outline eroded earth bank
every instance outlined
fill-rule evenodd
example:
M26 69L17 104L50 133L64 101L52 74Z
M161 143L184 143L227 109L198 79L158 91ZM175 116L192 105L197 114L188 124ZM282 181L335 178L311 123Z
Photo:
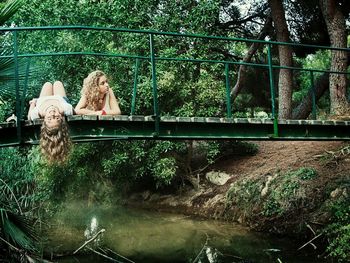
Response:
M250 142L257 145L258 152L251 156L227 156L209 167L198 178L198 184L196 189L191 188L166 194L148 190L134 194L128 199L127 204L134 206L165 211L238 222L254 230L294 236L308 236L312 237L317 230L332 222L332 209L339 201L348 199L350 193L349 184L350 153L350 146L344 142L317 142L311 141L295 142L266 141L262 142Z

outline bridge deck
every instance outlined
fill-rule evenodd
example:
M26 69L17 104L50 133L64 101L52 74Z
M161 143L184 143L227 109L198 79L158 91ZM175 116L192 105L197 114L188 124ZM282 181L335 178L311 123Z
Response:
M76 142L104 140L131 139L157 139L161 140L182 139L222 139L245 140L350 140L350 121L314 120L279 120L277 126L277 133L275 129L274 123L272 119L240 118L194 117L162 117L157 122L153 116L86 116L76 115L67 117L72 140ZM7 146L23 144L37 144L40 136L40 127L43 120L37 120L33 122L29 121L21 121L20 131L15 123L0 123L0 146Z

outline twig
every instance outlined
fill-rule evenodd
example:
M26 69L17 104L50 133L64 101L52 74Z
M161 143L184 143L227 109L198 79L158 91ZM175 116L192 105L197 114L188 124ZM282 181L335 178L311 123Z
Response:
M197 262L198 259L207 245L209 237L208 236L206 232L206 240L202 248L199 253L198 253L196 257L192 262L193 263Z
M112 261L120 263L124 263L122 262L121 262L115 259L101 253L89 247L86 248L93 252L100 256L101 256Z
M299 250L301 249L316 239L322 235L323 235L323 232L319 234L303 245L296 250Z
M315 251L317 248L317 246L315 244L311 243L310 244L313 248Z
M311 221L310 223L321 226L324 226L326 224L318 222L314 221Z
M243 260L243 258L241 257L229 254L221 254L227 257L231 257L239 260Z
M123 256L108 248L107 249L107 250L116 255L132 263L136 263L135 262Z
M21 252L22 251L18 248L14 246L4 239L0 237L0 241L2 241L8 245L13 249L17 251L17 252Z
M23 213L20 206L18 201L12 190L5 181L0 178L0 181L5 184L6 187L8 188L15 200L15 202L16 202L19 209L21 215L23 215Z
M35 260L31 257L29 255L25 255L29 263L35 263Z
M309 227L310 231L314 234L315 237L316 233L308 223L305 223L308 229Z
M10 247L16 251L16 252L20 253L26 257L29 262L36 262L33 258L28 255L25 251L18 248L14 246L4 239L0 237L0 241L4 242L5 243ZM44 259L40 259L40 262L47 263L51 263L53 262Z
M98 236L99 235L104 232L105 232L105 229L101 229L98 233L94 234L96 235L94 236L90 239L86 241L85 242L85 243L76 250L73 252L73 256L75 254L83 248L88 244L97 238Z
M224 155L222 155L214 159L212 163L209 163L203 167L196 170L191 173L193 174L198 174L202 172L206 169L211 165L216 162L220 159L226 156Z

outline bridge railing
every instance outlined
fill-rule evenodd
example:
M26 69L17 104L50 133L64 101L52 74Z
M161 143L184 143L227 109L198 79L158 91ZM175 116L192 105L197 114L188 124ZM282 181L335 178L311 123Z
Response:
M287 45L296 48L301 48L324 49L335 51L350 52L350 48L341 48L280 42L227 37L213 36L209 36L197 34L177 33L171 32L161 32L149 30L140 30L120 28L90 27L92 26L46 26L44 27L22 27L0 28L0 32L10 32L13 36L13 54L7 55L1 54L0 58L9 58L13 59L15 65L15 69L14 73L15 77L16 103L16 116L21 119L23 112L25 93L20 94L20 87L18 75L18 60L22 58L30 58L50 56L97 56L123 58L131 59L135 61L134 83L130 115L135 114L138 80L138 72L140 61L145 60L150 62L151 67L153 106L153 113L155 120L155 132L159 132L160 112L158 102L157 65L158 61L172 61L196 63L214 63L224 65L225 85L225 96L226 114L228 118L232 118L231 92L230 65L240 66L259 67L268 70L271 101L271 116L274 122L274 131L277 136L278 132L278 124L276 110L276 100L274 74L274 70L287 69L297 71L310 72L311 90L314 90L314 73L339 74L349 74L346 72L341 72L311 68L289 67L281 65L277 65L273 63L272 47L281 45L285 46ZM28 53L20 53L18 49L18 43L19 33L25 31L49 31L47 30L92 31L104 31L116 33L129 33L148 36L149 55L122 54L110 52L94 52L90 51L74 52L50 52ZM203 59L193 58L165 57L157 56L156 49L155 36L164 36L177 38L202 39L213 41L225 41L235 43L239 42L248 43L257 43L265 46L267 54L267 63L257 63L228 60ZM316 118L316 103L315 94L313 91L312 102L313 107L312 114L313 118ZM20 125L18 125L18 136L20 136Z

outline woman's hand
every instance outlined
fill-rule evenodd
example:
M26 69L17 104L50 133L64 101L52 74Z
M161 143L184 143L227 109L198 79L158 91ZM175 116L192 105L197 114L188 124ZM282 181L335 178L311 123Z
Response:
M33 98L35 99L33 99L29 101L29 105L32 105L32 103L35 107L37 100L38 99Z
M90 111L92 112L86 115L95 115L100 116L98 115L103 115L103 110L99 110L101 111Z

